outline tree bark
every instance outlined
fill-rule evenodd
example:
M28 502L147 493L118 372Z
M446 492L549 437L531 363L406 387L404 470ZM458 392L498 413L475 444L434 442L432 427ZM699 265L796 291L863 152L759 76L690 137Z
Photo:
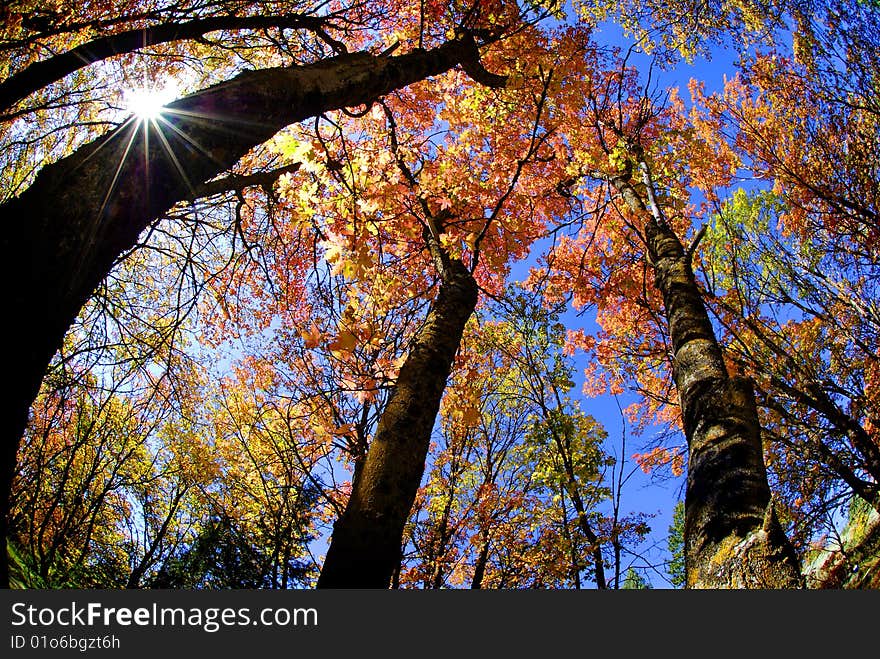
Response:
M387 588L400 557L401 538L423 474L432 430L455 355L459 347L465 324L475 310L478 294L476 282L460 261L449 260L443 270L440 290L424 324L417 333L402 367L393 393L381 417L374 437L344 513L336 523L323 567L317 584L318 588Z
M279 16L216 16L129 30L91 40L70 50L31 64L0 83L0 109L5 109L48 85L59 81L68 75L98 61L160 44L200 38L213 31L256 30L272 28L289 29L308 29L323 34L324 18L292 14Z
M283 127L329 110L369 103L386 93L460 65L467 70L480 70L477 44L466 36L429 51L418 49L397 57L360 53L346 54L306 66L247 71L226 82L169 104L168 112L161 122L130 122L77 150L71 155L44 168L24 194L0 206L2 264L0 274L6 318L15 319L5 324L6 345L10 347L7 368L15 380L0 402L0 533L8 538L8 495L15 470L17 447L26 426L29 406L37 393L46 368L80 309L120 256L133 247L142 231L179 201L190 198L195 187L229 168L253 147L264 142ZM0 560L0 586L8 584L7 560Z
M798 560L776 517L763 460L760 425L751 380L729 375L690 263L690 255L659 212L647 172L645 186L649 201L647 206L627 177L613 181L629 206L647 218L644 231L647 253L655 274L655 284L662 296L673 350L673 375L679 394L685 434L690 448L685 505L685 559L688 588L795 588L803 586Z

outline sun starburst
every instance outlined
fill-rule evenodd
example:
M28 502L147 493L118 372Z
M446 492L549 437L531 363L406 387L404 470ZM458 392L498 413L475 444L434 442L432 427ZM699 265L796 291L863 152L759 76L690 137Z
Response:
M157 120L164 114L166 104L178 97L179 88L173 81L166 81L161 84L147 85L130 89L123 92L123 101L127 110L141 121Z

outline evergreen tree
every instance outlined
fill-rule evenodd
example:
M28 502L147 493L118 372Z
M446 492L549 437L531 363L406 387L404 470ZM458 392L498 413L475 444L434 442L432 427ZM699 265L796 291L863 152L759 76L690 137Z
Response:
M671 558L668 564L668 571L671 584L676 588L684 588L686 584L686 577L684 553L684 514L685 510L683 502L678 502L674 509L673 519L669 529L667 544Z

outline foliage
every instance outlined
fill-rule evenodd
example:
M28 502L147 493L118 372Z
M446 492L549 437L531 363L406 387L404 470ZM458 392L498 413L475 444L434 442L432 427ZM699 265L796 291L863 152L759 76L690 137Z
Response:
M453 379L441 412L441 438L431 462L434 466L412 523L411 540L414 549L406 555L407 570L401 575L401 583L431 587L465 585L487 587L582 587L589 580L606 585L605 570L613 566L612 542L636 547L649 529L639 514L616 519L600 512L599 506L611 496L609 471L615 463L600 446L607 436L603 428L569 396L574 368L563 353L564 333L556 310L542 307L538 296L514 288L482 318L479 326L472 326L461 353L461 377Z
M645 590L652 589L652 586L633 568L629 568L627 571L623 582L622 589L627 590Z
M467 326L441 405L424 480L405 531L398 587L650 587L622 555L637 552L649 531L647 513L619 514L620 484L598 408L605 395L626 399L625 419L644 439L634 459L644 472L681 478L690 459L674 380L674 342L648 250L645 227L659 217L688 252L729 373L753 380L776 512L803 557L854 499L880 511L880 313L878 305L878 160L880 156L880 15L871 2L583 0L576 2L271 2L20 2L0 8L0 201L14 200L38 181L39 171L127 121L126 90L177 86L179 96L201 92L243 71L311 64L356 51L399 54L475 37L482 68L506 77L504 86L470 62L354 108L333 111L285 128L212 181L188 181L191 196L152 222L134 249L111 254L117 262L70 327L32 403L12 488L8 544L15 586L27 587L289 588L313 585L319 566L311 554L342 516L404 362L436 300L447 262L460 261L481 287L476 315ZM634 65L638 50L665 67L692 60L729 45L742 55L721 89L692 80L689 98L654 84L655 68ZM678 504L668 536L670 581L684 587L684 505ZM639 41L629 54L603 45L597 24L612 18ZM101 239L97 230L68 238L85 251ZM153 123L166 138L175 128L168 111ZM6 247L31 254L17 227ZM511 285L524 263L529 272L524 286ZM244 115L242 132L261 119Z

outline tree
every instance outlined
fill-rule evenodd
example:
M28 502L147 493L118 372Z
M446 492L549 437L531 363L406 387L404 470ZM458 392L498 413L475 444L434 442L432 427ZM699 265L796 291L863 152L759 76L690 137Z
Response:
M611 311L623 329L632 327L635 337L646 336L650 352L662 354L657 338L668 341L668 358L661 362L672 376L679 399L680 421L688 446L688 486L685 536L689 587L791 587L799 584L799 571L792 548L774 513L763 459L759 422L751 383L746 378L730 375L690 263L699 236L686 248L678 234L692 224L685 205L689 168L694 176L702 175L700 162L686 159L692 135L683 120L640 91L633 71L621 65L617 72L610 68L605 89L587 88L583 93L587 101L586 118L580 121L583 133L571 138L574 173L600 183L582 193L595 207L594 219L572 243L564 243L548 257L550 268L567 269L565 285L586 289L580 300L602 298L603 305L621 299L638 310L634 314L619 306ZM615 270L642 271L634 278L604 280L597 263L617 258ZM620 360L639 374L653 375L631 358L640 354L627 347ZM598 292L618 286L629 289L615 298ZM659 171L664 173L662 195L654 179ZM646 271L653 272L653 291L647 290ZM622 335L625 345L632 338Z
M631 589L636 590L643 590L652 589L652 586L633 568L629 568L624 579L622 589L627 590Z
M677 588L684 588L687 583L684 547L684 518L685 510L683 501L675 505L672 522L668 531L668 548L671 558L667 568L671 584Z
M431 134L436 120L429 116L427 125L411 127L410 143L401 142L394 113L386 105L384 114L388 121L390 155L384 159L398 173L381 177L367 194L374 196L390 183L394 193L408 192L407 197L379 206L381 214L397 215L402 200L403 216L416 221L416 231L401 223L390 231L420 235L440 285L423 324L413 337L363 462L352 485L352 492L343 514L337 522L317 587L365 586L387 587L398 564L404 527L422 477L431 434L447 380L467 322L478 303L477 269L480 265L491 279L506 266L510 253L530 243L541 224L543 206L529 203L521 190L538 179L535 172L526 172L526 166L540 167L539 155L545 139L543 111L549 79L539 75L511 94L524 100L517 104L502 96L494 101L497 109L488 113L495 125L524 125L520 139L508 145L508 156L487 161L480 146L460 140L461 150L451 150L431 163L423 153L434 146L417 131ZM464 87L458 98L448 96L449 137L465 129L460 122L474 113L473 95L480 95L483 90ZM481 173L471 194L459 180L459 170L443 169L454 158L470 162L470 169ZM507 245L507 233L519 230L514 245ZM517 165L504 168L514 158Z
M662 292L674 357L673 375L680 396L684 429L689 446L685 531L688 583L692 587L796 587L800 582L800 571L792 549L780 525L772 503L764 464L759 424L752 385L742 377L730 377L691 268L690 256L666 221L654 199L655 193L646 162L639 160L652 216L645 224L646 252L655 272L655 284ZM644 213L649 209L626 180L615 185L631 209Z
M664 284L656 237L663 237L686 262L697 253L706 230L695 230L689 247L674 235L700 222L739 167L749 167L782 197L778 222L758 227L753 222L773 205L745 204L745 193L726 207L726 245L714 237L714 250L738 255L724 271L726 282L744 280L732 293L711 270L707 274L708 296L702 294L687 262L676 285L691 291L694 309L706 341L726 350L713 350L718 371L754 376L759 386L757 404L764 404L761 444L751 430L751 453L766 446L787 525L798 519L794 537L801 548L819 518L798 514L788 502L812 500L813 511L825 510L849 488L873 499L875 477L871 475L876 445L860 421L850 415L848 399L863 401L858 373L871 359L871 315L860 321L872 298L872 221L875 185L871 162L876 148L876 83L866 46L876 32L876 17L864 7L833 3L822 7L791 3L796 24L793 56L775 52L746 62L742 76L728 84L727 92L704 101L710 110L686 116L683 106L655 134L651 116L656 100L631 89L618 97L630 98L630 106L599 95L591 102L600 145L616 173L610 175L586 148L589 164L575 174L603 178L629 208L654 217L655 223L624 218L623 224L645 241L625 240L609 231L607 214L581 236L591 258L563 242L551 257L561 270L569 268L565 286L583 276L589 289L574 301L597 303L605 332L580 341L605 366L601 388L632 382L647 398L640 409L663 421L678 421L668 384L670 374L678 386L685 433L690 443L689 484L718 482L698 475L681 378L687 377L680 361L664 357L681 349L673 317L670 281ZM629 271L637 287L643 279L635 273L633 255L644 247L663 294L663 306L620 280L617 273ZM824 323L835 322L817 362L836 364L829 369L818 369L814 352ZM658 448L650 459L674 465L680 453ZM701 210L686 187L696 185L704 196ZM718 315L714 328L699 305ZM761 481L763 468L754 458L754 475ZM658 321L660 310L669 317L668 328ZM720 3L722 7L748 7L750 3ZM650 150L656 136L661 150ZM761 505L751 513L757 523Z
M453 261L443 255L442 282L437 299L409 352L397 378L394 392L385 409L344 513L334 527L334 533L317 587L387 587L398 561L403 528L421 479L430 436L442 394L464 327L477 302L477 288L472 276L460 261Z

